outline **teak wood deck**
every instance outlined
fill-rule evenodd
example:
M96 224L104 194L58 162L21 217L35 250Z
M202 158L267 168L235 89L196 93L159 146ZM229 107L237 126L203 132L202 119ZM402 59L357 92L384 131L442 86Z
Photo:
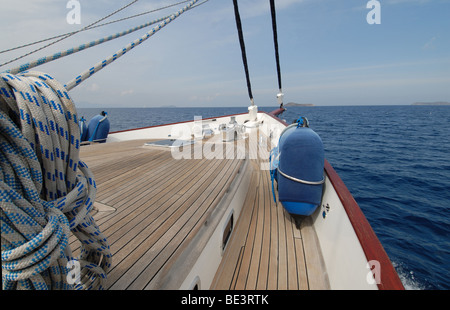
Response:
M113 258L106 285L106 289L158 289L158 279L170 273L170 268L188 247L213 210L226 195L233 181L245 166L252 175L243 209L224 252L224 256L210 289L329 289L328 281L315 233L310 221L304 221L301 228L297 229L294 222L281 206L274 203L272 196L269 171L259 170L259 161L254 159L187 159L175 160L168 149L143 146L148 140L129 141L82 146L80 156L94 174L97 186L95 209L99 211L93 217L110 244ZM75 238L71 238L71 247L76 252L79 246ZM244 165L245 161L250 161L250 165Z
M328 281L315 232L310 218L305 219L298 230L294 220L284 209L280 204L275 204L271 192L270 175L268 171L254 171L243 210L222 262L219 268L211 289L260 290L290 290L329 289Z

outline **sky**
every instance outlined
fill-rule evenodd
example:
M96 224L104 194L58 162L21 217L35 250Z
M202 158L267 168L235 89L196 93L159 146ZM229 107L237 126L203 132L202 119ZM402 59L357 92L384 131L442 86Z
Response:
M280 57L284 102L309 103L319 106L346 105L407 105L416 102L450 101L450 0L380 0L380 24L368 24L367 17L374 7L367 8L368 0L276 0ZM250 105L234 15L232 0L210 0L204 4L186 12L146 41L76 87L70 93L77 107L205 107L244 106ZM80 24L68 24L67 17L72 9L67 7L69 0L2 0L1 17L0 51L67 32L76 31L128 4L132 0L80 0ZM239 0L240 11L255 104L259 106L277 106L278 86L269 0ZM149 31L154 25L121 38L38 67L32 70L48 73L64 84ZM182 4L140 17L79 33L63 41L0 68L0 72L39 58L131 28L175 12L186 4ZM106 20L110 21L169 5L181 0L140 0L131 6ZM0 53L0 64L46 45L42 43L10 52Z

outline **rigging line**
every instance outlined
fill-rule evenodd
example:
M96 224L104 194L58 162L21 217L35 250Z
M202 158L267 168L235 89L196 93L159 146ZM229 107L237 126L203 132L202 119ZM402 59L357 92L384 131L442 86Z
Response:
M243 36L242 26L237 0L233 0L235 16L236 24L241 48L242 58L244 66L245 74L246 76L248 93L251 101L251 104L254 105L254 103L250 80L248 66L246 54L245 44Z
M204 0L204 1L194 5L189 9L192 9L198 7L204 4L210 0Z
M191 1L189 0L185 0L176 3L155 9L134 15L127 17L96 25L89 26L77 31L62 34L48 38L37 41L8 49L0 51L0 54L26 47L45 42L51 40L59 38L65 36L70 35L104 26L123 21L137 17L152 13L184 3Z
M55 41L50 43L30 52L2 64L0 64L0 68L1 67L8 64L18 60L35 53L48 47L64 40L74 35L75 34L85 30L85 29L94 25L114 15L128 7L137 2L139 0L134 0L134 1L117 10L110 14L98 20L79 30L73 33L71 33Z
M154 24L162 21L170 17L170 15L146 23L141 25L116 34L107 36L97 40L82 44L76 47L73 47L64 51L58 52L52 55L45 56L38 59L21 65L12 69L5 71L6 73L15 74L25 71L38 66L73 54L109 41L116 39L134 32L147 27Z
M189 4L178 11L162 22L156 27L155 27L140 38L132 42L114 54L109 56L104 60L98 63L91 68L83 72L78 76L70 81L65 85L67 91L69 91L91 76L122 56L129 51L135 47L139 45L149 38L161 29L174 20L194 5L198 0L192 0Z
M278 84L280 92L281 94L282 90L282 84L281 73L279 55L278 41L277 30L276 13L275 4L274 0L270 0L271 13L272 19L272 23L273 33L274 43L276 62L278 78Z
M45 56L30 62L21 65L12 69L5 71L5 73L16 74L33 68L38 66L73 54L109 41L116 39L154 24L162 21L170 17L170 15L151 21L141 25L116 34L107 36L97 40L82 44L76 47L73 47L64 51L61 51L51 55ZM204 0L203 2L196 5L188 9L192 9L207 2L209 0Z

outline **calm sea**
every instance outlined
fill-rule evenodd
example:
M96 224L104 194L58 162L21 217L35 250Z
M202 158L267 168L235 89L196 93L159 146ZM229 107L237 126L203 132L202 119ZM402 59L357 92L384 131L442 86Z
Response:
M345 106L341 107L290 107L281 117L289 123L301 116L307 117L310 122L310 127L320 135L324 143L326 157L341 177L360 206L384 247L407 289L450 289L450 106ZM111 131L121 130L189 120L193 120L194 116L211 117L246 112L246 107L236 108L136 108L122 109L114 108L106 109L111 123ZM84 116L88 120L101 111L100 109L78 109L79 116ZM275 107L264 107L259 110L272 111Z

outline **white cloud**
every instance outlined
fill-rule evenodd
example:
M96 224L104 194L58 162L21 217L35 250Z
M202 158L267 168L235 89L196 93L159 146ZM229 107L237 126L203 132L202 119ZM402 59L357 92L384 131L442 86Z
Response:
M365 77L370 77L373 85L389 88L389 82L382 82L385 75L393 85L402 86L402 75L408 83L399 92L408 93L408 85L433 85L427 81L436 82L443 92L447 89L441 80L407 80L411 76L437 78L449 70L450 59L445 54L448 44L447 21L443 19L433 23L433 17L425 15L423 23L409 27L407 33L415 33L417 26L423 35L405 35L402 27L391 26L388 30L382 27L368 29L363 27L344 33L319 20L332 14L345 26L351 25L352 16L365 16L367 0L334 2L322 0L276 0L277 16L280 25L279 32L283 85L301 95L332 97L328 92L319 93L321 86L335 94L335 89L342 87L342 95L352 96L352 84L363 89L369 84ZM232 0L208 2L186 13L149 40L75 88L72 92L75 101L123 106L124 96L133 96L133 105L142 105L150 101L178 105L193 105L196 101L210 106L247 104L247 93L234 16ZM2 0L0 18L3 31L0 50L78 29L110 13L131 1L94 0L81 0L82 25L67 25L67 0ZM253 92L256 100L272 104L276 87L276 78L271 31L269 0L240 0L239 4L244 28ZM149 28L102 45L36 68L53 76L64 84L143 34ZM183 4L150 15L81 33L12 64L17 65L133 27L178 10ZM386 6L408 6L420 14L423 6L438 11L436 3L443 4L449 0L379 0ZM157 7L167 5L171 1L156 0L139 2L111 19L128 16ZM0 63L22 55L38 46L0 55ZM348 46L335 40L340 37L360 43ZM326 40L336 42L336 46L323 53ZM398 46L398 53L386 54L383 49ZM312 45L308 45L311 36L317 36ZM368 42L376 48L369 49L363 42ZM394 42L389 33L398 33ZM373 34L373 42L363 39ZM296 89L299 84L307 88ZM329 58L337 61L326 63ZM352 9L362 11L348 13ZM317 51L317 56L308 51ZM355 59L346 56L355 54ZM380 59L372 64L371 59ZM4 66L1 71L13 66ZM290 95L286 89L286 98ZM437 86L432 90L438 92Z
M192 102L211 102L218 97L222 95L219 93L214 93L216 94L204 95L205 96L198 95L194 95L189 98L189 101Z
M253 17L260 16L266 14L270 14L270 8L269 1L253 0L248 1L239 3L239 8L241 12L241 18L249 17ZM280 11L289 8L294 5L306 2L307 0L279 0L275 2L276 11Z
M94 92L99 90L100 88L100 86L98 84L94 83L90 84L92 85L87 86L86 90L87 89L89 91Z
M430 2L430 0L386 0L387 4L401 4L405 3L407 4L416 3L421 4Z
M125 96L134 94L134 89L129 89L131 90L127 90L121 91L120 95L123 96Z
M428 50L435 49L435 44L434 44L437 38L435 35L434 37L432 37L429 41L424 44L423 49Z

